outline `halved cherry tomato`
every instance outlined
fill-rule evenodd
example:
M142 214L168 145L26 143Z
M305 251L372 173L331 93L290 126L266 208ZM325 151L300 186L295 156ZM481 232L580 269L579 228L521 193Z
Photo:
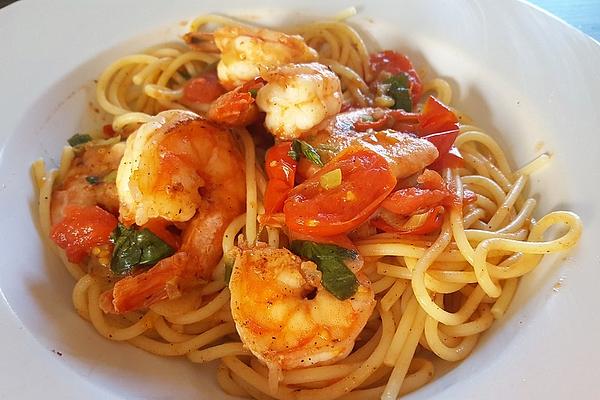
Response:
M461 207L476 200L476 194L469 190L463 190L463 196L462 200L456 197L454 190L446 184L438 173L432 170L426 169L416 180L418 185L401 189L394 192L382 202L382 207L391 212L404 216L409 216L437 206L452 207L450 206Z
M459 129L458 124L458 119L454 113L447 107L433 96L430 96L423 106L423 110L419 116L419 136L424 137L428 135L450 131L454 131Z
M284 181L277 179L273 179L268 181L265 193L264 203L266 219L268 220L271 215L275 213L280 212L283 208L284 203L290 191L292 190L293 186L291 186Z
M361 147L350 147L333 159L323 168L300 185L293 189L284 204L284 210L286 226L292 231L319 236L333 236L349 232L366 220L389 194L396 184L396 179L392 173L387 162L383 157L372 151ZM320 177L325 174L336 169L341 169L342 179L341 184L335 188L325 189L320 185Z
M195 103L210 103L226 92L226 90L220 85L216 71L211 71L190 80L183 86L183 97L184 101Z
M150 220L140 228L145 228L149 230L170 246L175 249L179 249L181 242L181 238L169 230L168 227L172 225L171 223L161 218L155 218Z
M382 202L382 207L396 214L407 216L420 212L424 212L436 206L447 203L452 196L447 190L429 189L422 189L414 187L397 190Z
M417 186L400 189L392 193L387 199L382 202L382 207L389 211L400 215L407 216L417 213L422 212L440 205L451 205L454 195L448 188L443 179L437 172L426 169L416 178Z
M83 261L90 253L93 247L109 243L111 233L117 225L117 220L115 216L97 206L67 206L65 210L65 216L63 220L53 226L50 235L51 239L60 247L65 250L67 257L71 262L78 263Z
M376 76L381 72L384 71L394 75L401 73L406 73L410 82L410 89L413 105L417 103L422 94L422 84L420 79L409 58L404 55L390 50L389 50L370 55L370 66Z
M291 149L291 142L281 142L271 147L266 153L265 158L265 168L268 178L282 180L292 187L294 184L295 174L297 166L297 161L296 161L290 157L289 153Z
M452 111L432 96L430 96L425 103L421 114L419 118L418 134L423 138L435 145L438 151L438 160L448 154L454 143L459 133L458 119Z
M463 198L461 199L456 196L455 191L448 186L437 172L427 169L416 179L417 186L405 188L396 191L382 202L382 208L372 224L379 229L386 231L402 232L407 231L404 227L407 217L417 214L426 212L430 213L439 207L445 208L450 207L457 207L459 208L476 200L476 194L469 190L463 190ZM441 213L438 212L434 218L433 214L428 215L428 222L436 221L430 226L437 227ZM409 231L415 233L414 228Z
M291 142L282 142L275 145L268 150L265 156L265 167L269 181L268 181L264 200L265 214L267 218L274 213L281 211L285 200L289 192L294 186L295 177L297 166L297 162L291 158L288 154L291 148Z

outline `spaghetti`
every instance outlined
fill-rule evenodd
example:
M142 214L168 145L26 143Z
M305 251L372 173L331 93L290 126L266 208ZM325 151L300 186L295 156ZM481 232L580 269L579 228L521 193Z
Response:
M458 168L446 168L444 179L459 200L465 198L465 190L474 193L476 200L462 207L451 207L437 232L409 235L370 230L353 238L359 254L367 260L362 270L370 281L378 303L361 332L351 353L333 364L273 372L257 359L240 340L230 308L230 292L225 282L228 264L227 255L243 242L248 247L261 240L276 249L288 244L285 230L272 225L262 229L258 221L264 215L267 178L260 162L264 149L257 150L253 137L244 130L239 130L237 139L243 150L246 191L245 211L226 226L221 242L223 257L208 281L183 292L181 296L152 304L146 309L121 315L104 313L101 294L114 284L113 280L100 277L84 264L70 262L62 249L49 242L76 281L72 296L74 306L81 317L90 321L101 335L111 340L124 341L151 353L163 356L186 356L191 362L202 364L218 360L217 380L224 391L230 395L260 399L382 399L389 400L417 389L431 380L434 374L433 358L454 362L462 360L472 352L480 336L504 315L518 286L518 279L535 268L545 254L568 250L576 244L582 228L579 218L571 212L552 212L537 219L533 218L536 201L526 195L527 179L549 160L546 154L517 170L511 168L503 151L493 138L472 125L461 125L455 144L465 162ZM184 83L212 68L219 60L219 54L189 49L185 44L169 44L152 48L143 53L124 57L111 64L99 77L96 96L102 109L113 116L112 130L126 136L160 112L175 109L206 113L207 104L192 104L184 100ZM343 21L313 23L287 30L303 37L306 43L318 52L318 60L329 67L340 79L344 102L358 108L389 101L373 97L373 83L376 77L369 60L369 51L356 31ZM53 189L63 181L76 155L74 148L65 147L58 170L47 171L42 160L33 164L34 179L39 191L39 218L43 237L49 237L52 227L51 208ZM226 17L209 15L198 18L191 23L191 32L209 32L217 26L248 26ZM433 94L445 104L451 104L452 90L446 81L436 77L424 84L423 91ZM545 234L556 225L568 228L558 238L548 239Z

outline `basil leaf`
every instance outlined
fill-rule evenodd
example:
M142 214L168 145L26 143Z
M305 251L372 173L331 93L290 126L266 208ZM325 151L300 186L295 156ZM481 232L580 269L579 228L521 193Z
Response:
M113 252L111 263L111 270L116 274L121 275L130 273L135 266L150 266L155 264L162 259L167 257L173 254L175 250L161 239L157 236L147 229L136 230L119 224L115 230L111 235L111 240L115 245Z
M403 73L395 75L385 80L384 83L391 85L387 91L387 95L391 97L394 101L393 109L404 109L405 111L412 112L412 100L410 88L410 83L407 75Z
M339 259L335 258L321 258L317 265L322 274L322 283L324 287L338 299L343 300L350 298L355 294L358 288L358 282L356 277L352 271Z
M296 240L291 243L290 248L296 254L312 261L317 265L317 269L322 272L322 283L325 288L338 299L343 300L350 298L355 294L358 288L358 281L354 273L347 267L343 261L345 259L355 259L358 255L355 251L338 246L329 244L322 244L310 241Z
M324 165L319 154L313 146L302 140L294 139L292 143L290 152L287 152L289 156L298 162L300 154L301 154L310 161L314 164L322 168Z
M87 176L85 179L89 184L94 185L98 184L102 182L102 178L97 176Z
M71 137L67 140L68 144L73 147L86 143L92 140L91 136L87 134L81 134L77 133Z
M256 98L258 91L258 89L257 88L251 89L247 92L250 93L253 98Z

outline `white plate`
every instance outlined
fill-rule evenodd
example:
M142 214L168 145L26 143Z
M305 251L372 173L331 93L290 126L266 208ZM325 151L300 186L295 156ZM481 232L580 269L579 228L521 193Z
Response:
M576 211L583 219L585 228L581 243L574 252L549 260L523 281L507 316L486 335L472 356L456 368L406 399L423 399L438 396L445 398L597 398L600 316L597 292L600 281L600 257L598 252L600 183L600 112L600 45L546 13L518 1L436 1L358 3L360 14L350 22L379 40L382 46L404 51L433 75L448 77L455 91L455 103L509 148L513 161L520 165L545 150L555 154L551 165L534 177L531 190L540 194L541 210L567 209ZM215 383L214 372L180 360L155 357L126 345L106 341L74 313L69 296L73 283L58 261L43 248L33 220L34 196L29 173L29 164L40 155L55 163L65 139L82 127L101 123L88 108L91 82L111 60L159 41L175 40L184 28L180 23L205 12L220 11L265 22L294 22L312 16L332 15L348 6L349 2L309 0L286 6L280 0L244 1L201 2L180 0L77 2L55 1L22 1L0 11L0 121L0 206L2 223L0 285L4 298L0 303L0 397L11 398L130 398L224 398Z

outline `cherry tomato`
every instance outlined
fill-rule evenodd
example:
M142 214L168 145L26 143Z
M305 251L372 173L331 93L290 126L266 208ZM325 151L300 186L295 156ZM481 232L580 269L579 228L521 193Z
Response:
M183 86L183 99L188 102L195 103L210 103L226 92L226 91L219 83L216 71L211 71L190 80Z
M396 184L396 179L392 173L387 162L383 157L372 151L361 147L350 147L328 163L323 168L300 185L293 189L284 204L284 212L286 225L291 231L320 236L333 236L349 232L366 220L389 194ZM340 169L342 177L340 185L336 187L327 189L323 188L320 183L320 177L336 169Z
M115 216L97 206L67 206L65 210L65 216L63 220L53 226L50 235L52 240L60 247L65 250L67 257L71 262L78 263L83 261L90 253L93 247L109 243L111 232L117 227L117 220Z
M290 157L289 153L291 149L291 142L281 142L271 147L266 153L265 158L265 169L269 179L278 179L288 183L288 185L293 186L294 184L295 174L297 166L297 161L296 161Z
M446 203L449 198L451 198L451 194L446 190L430 189L421 189L414 187L401 189L393 193L381 203L382 207L394 213L407 216L416 213L425 211L439 205Z
M458 120L455 114L447 107L434 97L430 96L425 103L422 111L418 119L419 121L419 135L423 137L428 135L450 131L454 131L459 129L458 124Z
M283 209L284 202L293 187L289 185L284 181L277 179L273 179L268 181L267 186L265 192L264 204L265 210L265 214L267 218L274 213L279 212Z
M388 50L373 54L370 57L370 66L376 76L380 74L380 72L384 71L394 75L401 73L406 73L410 82L410 89L413 105L417 103L422 94L422 84L420 79L409 58L402 54Z
M291 142L282 142L270 148L267 152L265 158L265 167L269 180L267 184L264 201L265 213L267 217L282 210L284 202L288 194L294 185L295 177L297 166L297 162L291 158L288 154L291 148Z

